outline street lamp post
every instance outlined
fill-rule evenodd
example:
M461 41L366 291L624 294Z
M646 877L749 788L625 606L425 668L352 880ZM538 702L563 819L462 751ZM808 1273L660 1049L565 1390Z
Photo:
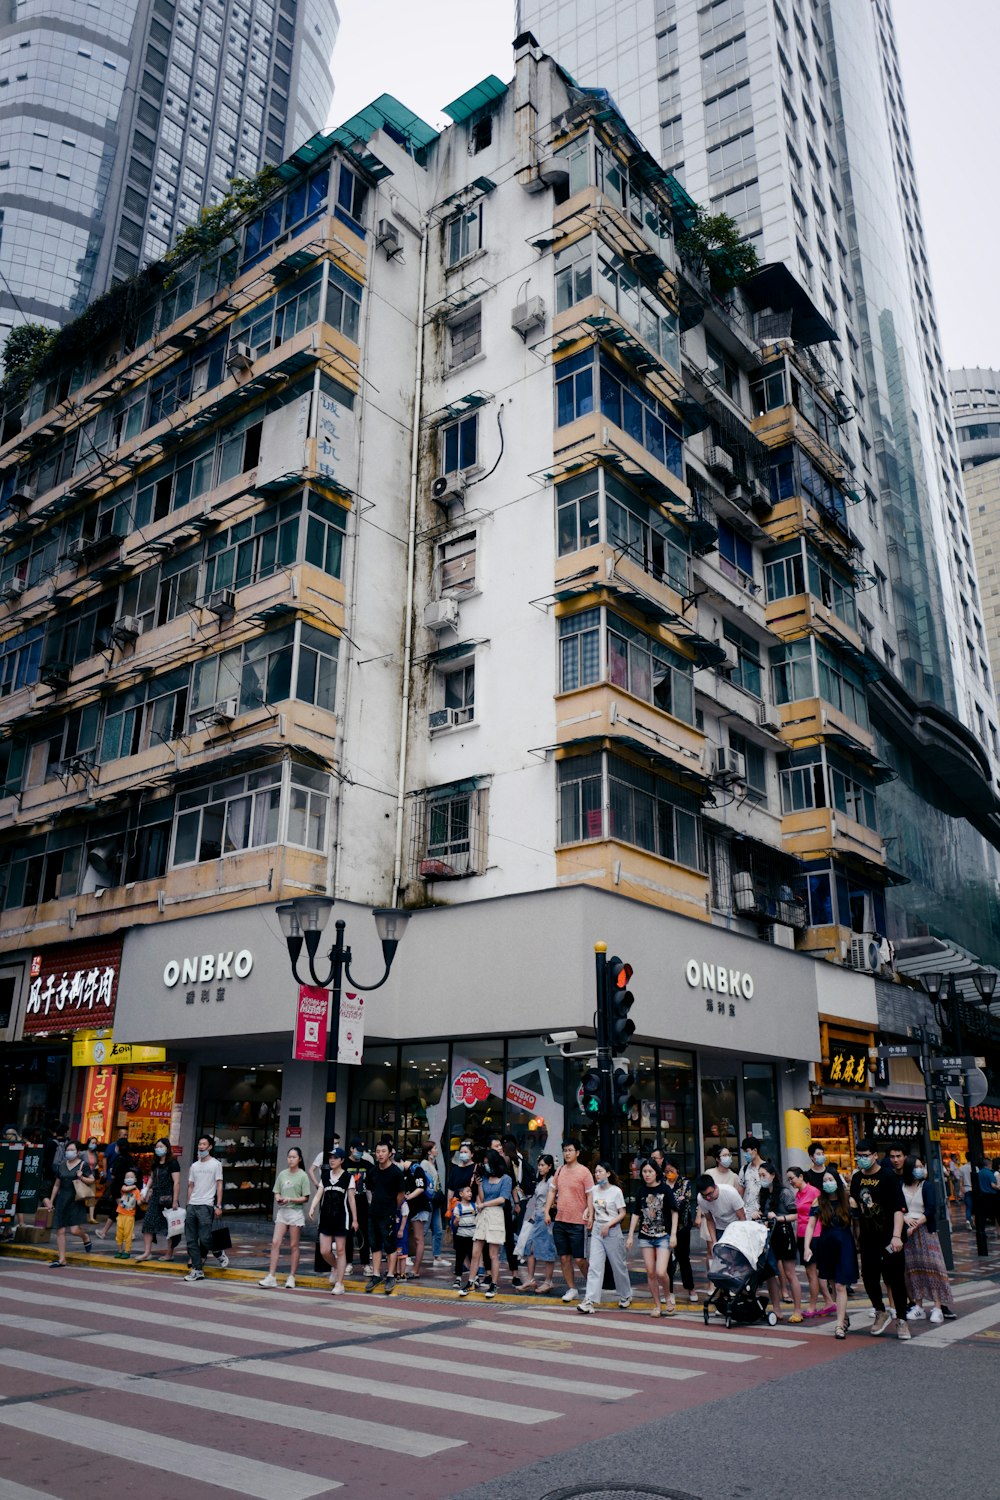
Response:
M967 1149L969 1159L973 1225L975 1233L977 1256L986 1257L988 1250L982 1199L978 1177L978 1164L983 1152L982 1134L978 1121L974 1121L968 1068L961 1067L960 1080L966 1125ZM955 1054L961 1056L963 1049L963 1032L960 1006L963 998L952 974L928 973L920 977L920 982L931 1000L942 1032L947 1028L952 1038ZM998 976L990 970L979 970L971 974L980 999L984 1002L988 1018Z
M335 923L335 941L328 954L329 973L324 979L317 973L316 960L324 928L334 904L333 899L325 896L304 896L278 906L276 911L288 951L293 976L298 984L308 983L298 973L298 961L305 946L311 982L319 988L329 989L332 997L326 1047L327 1078L324 1151L332 1140L334 1134L337 1074L337 1043L343 980L364 993L378 989L388 980L396 952L410 917L408 912L394 908L375 908L372 913L381 944L385 966L383 976L373 984L361 984L350 972L351 950L345 943L346 922L340 918Z

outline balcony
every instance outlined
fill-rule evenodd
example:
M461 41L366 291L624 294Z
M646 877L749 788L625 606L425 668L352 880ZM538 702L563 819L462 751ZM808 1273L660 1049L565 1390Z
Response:
M701 731L611 683L601 683L556 695L556 745L561 748L595 741L612 747L622 746L635 750L693 791L705 792L712 774L705 762L705 738Z
M707 923L711 920L707 909L708 879L706 875L612 838L598 838L589 841L557 847L555 857L557 886L587 884Z
M863 642L858 632L844 621L817 597L808 592L776 600L765 605L765 621L769 630L781 639L794 639L818 627L817 633L836 646L848 646L857 652L863 651Z
M885 851L880 834L842 813L830 808L815 808L785 815L782 819L782 838L785 851L805 861L815 861L831 857L853 857L869 866L884 867Z
M774 713L779 719L779 734L785 745L803 747L813 745L826 738L842 737L859 746L861 751L875 757L876 746L873 734L832 705L817 697L775 705Z

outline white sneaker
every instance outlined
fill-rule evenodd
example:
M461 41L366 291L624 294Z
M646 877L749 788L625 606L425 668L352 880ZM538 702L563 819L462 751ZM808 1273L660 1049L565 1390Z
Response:
M332 1287L332 1294L337 1295L343 1295L345 1291L344 1287L342 1283L336 1282Z
M219 1265L224 1271L229 1265L229 1258L226 1252L222 1252L219 1258Z
M187 1282L196 1282L205 1279L205 1276L203 1271L193 1269L184 1276L183 1280Z
M275 1276L269 1273L262 1279L258 1283L259 1286L266 1288L274 1288L278 1285Z
M632 1303L632 1297L619 1299L618 1306L620 1310L625 1310L629 1309Z
M933 1324L942 1324L944 1321L944 1315L941 1309L935 1306L929 1314L929 1321Z
M907 1313L905 1318L909 1321L917 1321L926 1319L926 1313L921 1305L915 1304Z
M296 1284L294 1276L288 1275L285 1282L285 1289L296 1289Z
M594 1306L590 1301L584 1300L578 1304L577 1309L578 1313L583 1314L592 1314L595 1310Z
M570 1303L578 1301L579 1295L575 1288L570 1287L564 1294L561 1299L563 1303Z
M344 1271L345 1277L349 1277L353 1276L354 1272L354 1267L352 1263L348 1263Z

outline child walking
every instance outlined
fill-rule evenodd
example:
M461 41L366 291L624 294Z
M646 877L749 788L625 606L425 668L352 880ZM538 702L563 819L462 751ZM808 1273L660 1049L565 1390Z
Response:
M460 1189L451 1214L451 1224L455 1257L454 1289L461 1290L468 1280L468 1265L472 1252L473 1238L477 1220L472 1184L468 1183Z
M136 1211L142 1199L134 1171L129 1170L125 1175L121 1193L117 1200L116 1233L116 1247L115 1258L130 1259L135 1225Z

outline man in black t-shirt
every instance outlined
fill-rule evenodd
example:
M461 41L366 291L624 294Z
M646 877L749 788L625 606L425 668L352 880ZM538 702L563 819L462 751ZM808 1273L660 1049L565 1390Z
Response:
M883 1278L895 1309L897 1337L902 1340L911 1338L905 1316L907 1305L904 1274L903 1233L905 1202L900 1178L879 1161L877 1148L871 1137L865 1137L858 1142L857 1167L850 1184L850 1200L857 1230L863 1284L875 1310L871 1333L880 1337L892 1320L882 1298L881 1283Z
M372 1258L373 1273L367 1280L365 1289L369 1294L382 1282L381 1267L383 1253L387 1258L387 1272L384 1282L384 1292L389 1295L394 1288L397 1256L397 1215L404 1197L404 1175L401 1169L392 1159L392 1146L381 1141L375 1148L375 1165L366 1173L366 1185L369 1195L369 1234Z

